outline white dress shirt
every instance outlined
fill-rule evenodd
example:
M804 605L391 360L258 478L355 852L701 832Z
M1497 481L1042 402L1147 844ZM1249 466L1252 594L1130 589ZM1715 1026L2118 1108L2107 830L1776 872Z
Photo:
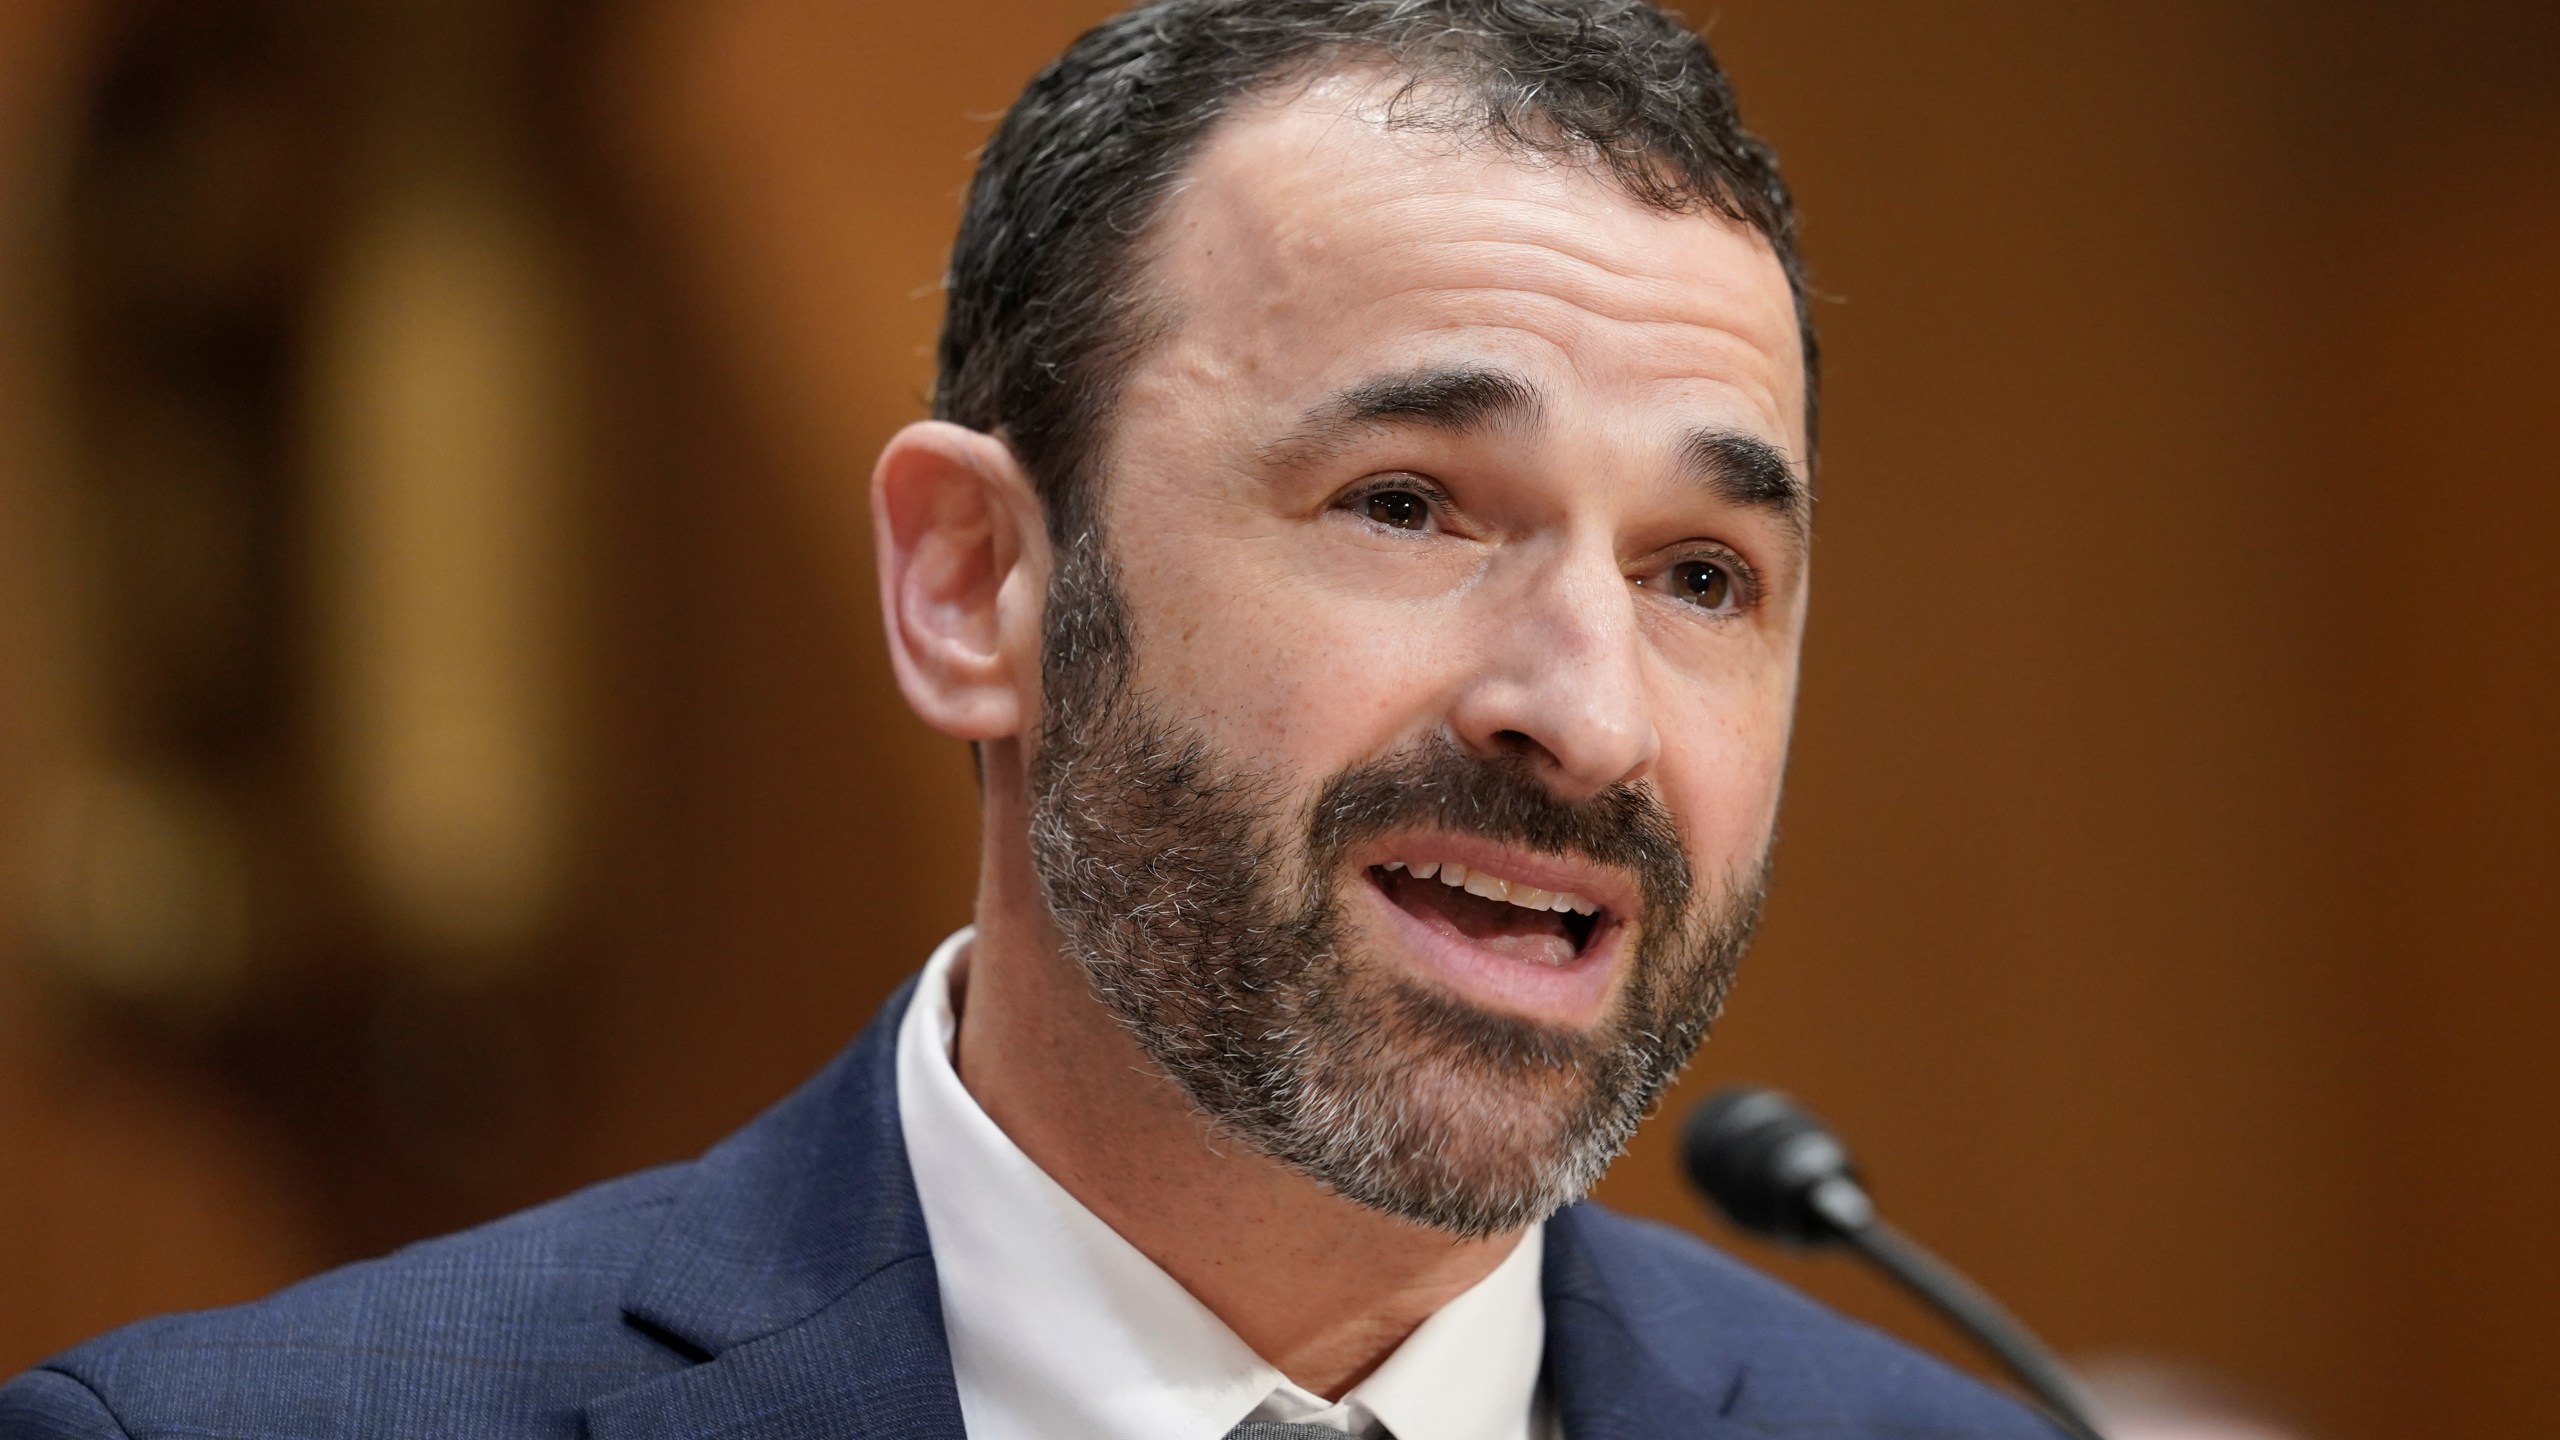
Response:
M1555 1440L1558 1432L1537 1385L1544 1340L1540 1227L1533 1227L1494 1271L1432 1315L1377 1369L1339 1401L1329 1402L1286 1379L1177 1282L1035 1165L991 1120L962 1085L950 1058L956 1027L949 980L972 939L966 928L936 949L898 1034L897 1075L901 1124L934 1257L962 1414L972 1440L1219 1440L1246 1418L1315 1424L1362 1436L1383 1427L1398 1440Z

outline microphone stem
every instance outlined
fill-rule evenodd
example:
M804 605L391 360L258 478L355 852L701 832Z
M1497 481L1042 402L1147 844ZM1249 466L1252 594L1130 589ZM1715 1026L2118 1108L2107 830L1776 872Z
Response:
M1985 1292L1877 1216L1869 1206L1856 1222L1840 1225L1842 1238L1989 1351L2077 1440L2103 1440L2090 1418L2087 1400L2065 1367Z

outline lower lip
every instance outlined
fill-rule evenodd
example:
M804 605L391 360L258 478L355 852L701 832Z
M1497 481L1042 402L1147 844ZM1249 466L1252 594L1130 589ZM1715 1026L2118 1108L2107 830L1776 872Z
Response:
M1464 997L1489 1008L1550 1025L1585 1029L1600 1022L1616 976L1625 927L1613 918L1603 923L1573 960L1559 967L1518 960L1481 948L1452 930L1412 915L1364 876L1362 886L1407 949L1417 957L1421 967Z

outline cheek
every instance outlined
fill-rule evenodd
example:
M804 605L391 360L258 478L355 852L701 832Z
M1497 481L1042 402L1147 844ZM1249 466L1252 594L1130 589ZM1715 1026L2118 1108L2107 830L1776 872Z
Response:
M1138 678L1160 705L1205 725L1236 753L1306 775L1323 775L1383 752L1440 716L1452 668L1464 664L1442 608L1314 583L1303 553L1287 553L1283 541L1262 540L1127 557L1125 582L1138 654Z
M1733 698L1697 711L1711 717L1667 731L1657 775L1661 790L1680 822L1702 877L1757 861L1773 834L1787 747L1789 710L1777 685L1765 692Z
M1245 753L1300 757L1322 773L1383 751L1412 728L1438 690L1429 664L1436 648L1421 626L1396 624L1364 607L1314 605L1284 586L1273 585L1231 596L1222 604L1163 611L1155 627L1140 623L1141 679L1161 697L1182 697L1175 708L1195 715Z

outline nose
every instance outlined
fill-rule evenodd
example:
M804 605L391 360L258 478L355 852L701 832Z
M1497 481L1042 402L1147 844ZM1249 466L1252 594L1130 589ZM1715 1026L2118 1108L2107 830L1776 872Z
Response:
M1481 658L1451 709L1450 724L1459 743L1478 756L1525 755L1560 796L1575 800L1647 774L1659 756L1660 744L1633 589L1605 548L1592 546L1589 551L1533 561L1521 586L1489 586L1473 627Z

